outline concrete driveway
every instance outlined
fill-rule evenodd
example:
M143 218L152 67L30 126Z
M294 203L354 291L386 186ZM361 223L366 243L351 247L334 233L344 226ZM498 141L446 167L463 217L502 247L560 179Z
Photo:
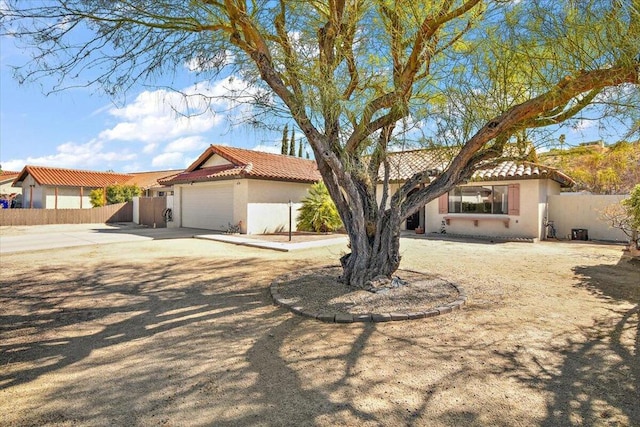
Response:
M6 226L0 227L0 254L29 251L46 250L58 248L80 246L164 239L190 238L197 234L205 233L210 234L211 230L204 230L185 228L149 228L130 223L119 223L115 224L75 224L32 226Z

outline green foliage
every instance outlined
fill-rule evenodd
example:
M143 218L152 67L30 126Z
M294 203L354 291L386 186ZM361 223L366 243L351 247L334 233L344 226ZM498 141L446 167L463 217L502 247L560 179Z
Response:
M281 154L286 155L288 154L288 149L289 151L288 144L288 124L285 124L284 128L283 129L282 137Z
M570 148L566 150L552 150L546 153L539 155L541 163L561 169L576 181L575 191L589 191L595 194L624 194L630 192L634 186L640 181L640 170L637 166L640 162L640 142L634 143L623 141L609 146L604 146L597 143Z
M630 197L622 201L622 205L626 210L628 215L631 219L631 226L634 227L637 232L640 232L640 184L637 184L633 189L631 193Z
M136 185L130 185L117 184L106 187L106 200L107 204L114 204L128 202L134 199L132 198L142 194L142 190ZM90 192L90 200L93 207L104 206L104 189L95 189Z
M298 230L304 231L321 232L329 232L338 230L343 227L338 211L323 182L318 182L309 188L309 194L302 202L302 206L299 210L299 215L297 225Z
M95 189L90 192L89 196L90 198L90 202L93 207L99 207L104 206L104 190L102 189Z
M295 156L295 131L293 128L291 131L291 139L289 145L289 153L287 153L291 156Z

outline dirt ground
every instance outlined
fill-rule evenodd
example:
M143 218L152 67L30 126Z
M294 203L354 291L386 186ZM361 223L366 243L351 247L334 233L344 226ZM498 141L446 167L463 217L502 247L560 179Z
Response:
M470 298L463 310L427 319L385 323L329 324L297 316L272 304L267 288L273 279L291 271L334 264L346 248L335 246L284 253L193 239L145 241L2 255L0 273L0 425L101 426L105 425L238 426L533 426L640 426L640 266L622 259L622 247L579 242L505 243L501 244L404 238L402 268L436 275L463 286Z

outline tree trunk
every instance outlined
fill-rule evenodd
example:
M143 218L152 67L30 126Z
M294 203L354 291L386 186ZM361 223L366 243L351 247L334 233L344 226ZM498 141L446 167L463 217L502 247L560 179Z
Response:
M351 253L344 255L341 259L343 273L340 279L343 283L356 288L368 288L371 280L383 277L389 280L393 273L400 267L400 222L395 215L384 215L379 221L379 233L370 233L375 230L369 229L367 234L358 231L359 227L352 227L348 230L350 241Z

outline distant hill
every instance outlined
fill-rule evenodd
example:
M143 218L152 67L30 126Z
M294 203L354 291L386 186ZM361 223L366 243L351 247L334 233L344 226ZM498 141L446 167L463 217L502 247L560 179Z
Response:
M539 163L560 169L577 181L574 191L589 191L596 194L628 194L634 186L640 182L640 141L630 142L622 141L611 145L605 145L599 142L588 143L562 150L553 149L548 152L538 154Z

